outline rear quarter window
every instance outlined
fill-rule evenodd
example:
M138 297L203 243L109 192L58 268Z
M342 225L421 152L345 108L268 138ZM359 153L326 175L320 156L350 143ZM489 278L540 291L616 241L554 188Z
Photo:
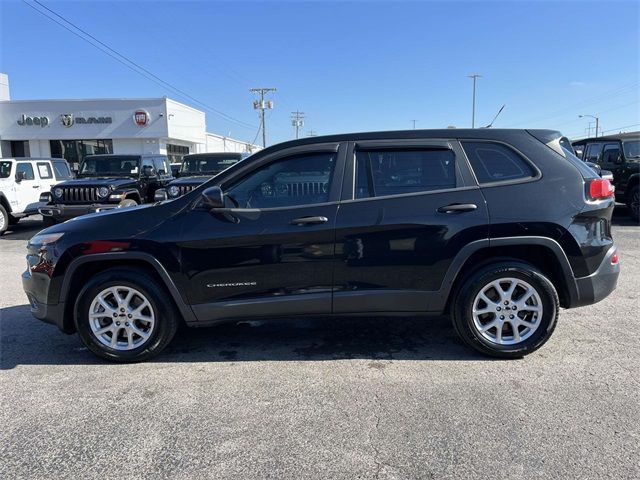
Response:
M479 183L483 184L532 178L537 174L530 165L516 152L505 145L489 142L482 142L466 141L461 142Z

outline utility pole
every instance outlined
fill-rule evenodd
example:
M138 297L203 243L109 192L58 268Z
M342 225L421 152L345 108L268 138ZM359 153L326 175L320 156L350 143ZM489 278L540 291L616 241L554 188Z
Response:
M595 135L596 139L598 137L599 127L599 117L597 116L586 114L582 115L579 115L579 118L588 117L595 119Z
M472 111L472 128L475 128L475 115L476 93L476 82L477 78L481 78L482 76L483 75L475 74L471 74L473 75L468 75L468 78L472 78L473 80L473 90Z
M303 127L304 125L304 120L305 116L304 112L299 112L301 111L296 110L296 112L292 112L291 117L292 124L295 128L295 138L298 139L299 137L299 129Z
M267 88L261 87L259 88L251 88L250 92L254 93L258 93L260 96L260 100L253 101L253 106L255 110L260 110L261 120L261 125L263 142L263 147L266 147L266 133L265 110L273 108L273 101L270 100L265 102L265 94L271 92L276 92L276 88Z
M313 130L309 130L307 136L309 137L313 137L317 136L317 133Z
M419 120L413 119L411 121L413 124L413 128L415 131L416 127L416 122Z

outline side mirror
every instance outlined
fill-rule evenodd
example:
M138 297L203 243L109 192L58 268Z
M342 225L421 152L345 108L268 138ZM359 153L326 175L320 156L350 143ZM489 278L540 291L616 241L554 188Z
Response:
M154 200L155 202L164 201L168 199L168 195L165 189L162 188L155 191L154 196Z
M217 186L213 186L206 189L202 192L202 196L203 204L210 208L224 208L224 195L221 189Z
M21 181L26 179L26 176L27 178L26 172L22 171L16 173L15 178L16 183L20 183Z

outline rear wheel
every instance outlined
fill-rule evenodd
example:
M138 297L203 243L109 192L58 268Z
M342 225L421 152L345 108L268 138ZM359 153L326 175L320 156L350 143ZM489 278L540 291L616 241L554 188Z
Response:
M106 359L119 362L135 362L149 359L161 352L172 339L178 326L178 316L172 303L167 298L167 294L156 281L143 271L123 269L113 269L105 271L91 279L78 298L75 321L78 332L84 344L95 354Z
M628 207L629 207L631 217L637 221L640 219L640 193L639 186L637 185L630 190L629 195Z
M4 206L0 205L0 235L4 234L8 228L10 221L9 215Z
M474 273L464 281L456 297L452 322L463 341L484 354L502 358L518 358L528 354L541 347L550 337L555 328L559 311L559 299L554 286L543 274L530 265L510 262L491 265Z

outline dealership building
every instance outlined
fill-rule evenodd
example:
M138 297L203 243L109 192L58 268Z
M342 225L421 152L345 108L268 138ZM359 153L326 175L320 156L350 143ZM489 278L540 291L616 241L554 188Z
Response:
M168 155L172 162L179 162L184 154L212 152L255 152L261 147L227 137L206 132L205 113L189 106L167 98L56 100L10 100L7 76L0 73L0 157L62 157L74 165L86 155L101 153L130 154L158 153Z

